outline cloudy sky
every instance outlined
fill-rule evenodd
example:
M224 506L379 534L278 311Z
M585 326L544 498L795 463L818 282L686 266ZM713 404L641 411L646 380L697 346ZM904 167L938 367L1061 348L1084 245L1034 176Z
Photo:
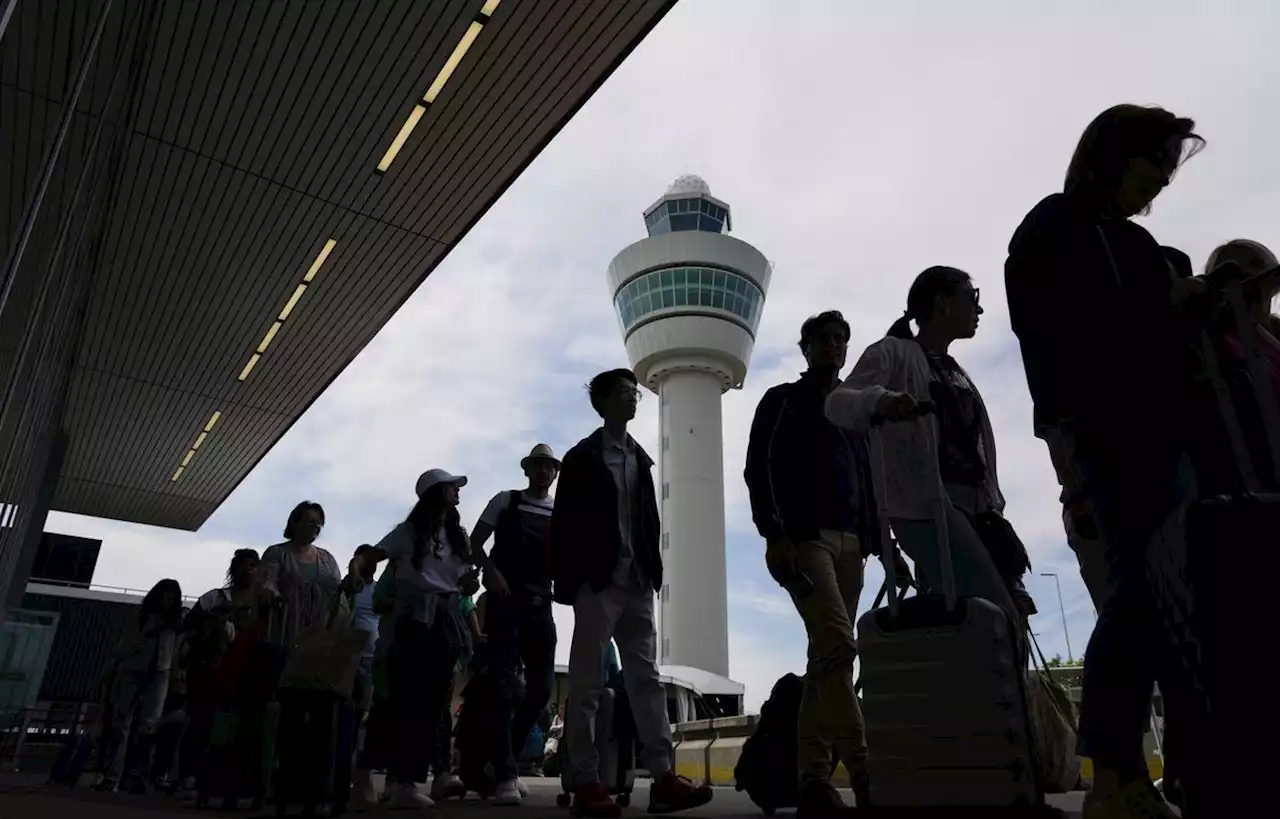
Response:
M973 375L993 414L1009 517L1032 549L1035 571L1060 574L1073 653L1081 654L1094 618L1062 533L1058 492L1045 450L1030 434L1031 408L1005 305L1001 273L1008 238L1028 208L1058 187L1079 132L1098 111L1117 102L1157 103L1196 120L1209 148L1186 167L1145 222L1159 240L1186 249L1198 266L1216 242L1240 235L1279 245L1280 165L1273 105L1280 72L1273 50L1280 31L1280 3L1179 0L1071 3L815 0L798 9L780 0L682 0L198 534L53 514L48 529L104 539L96 582L141 589L168 575L194 595L218 584L233 548L276 543L289 508L304 497L324 503L330 520L321 544L343 558L359 543L378 540L411 506L413 480L433 465L472 476L463 501L464 520L473 522L493 492L522 484L517 461L540 439L563 451L597 424L581 386L594 372L628 363L605 283L605 268L616 251L645 234L641 213L677 174L699 173L733 209L735 234L760 248L776 265L745 390L724 396L731 675L746 684L748 707L757 707L781 672L804 668L804 632L790 605L765 572L741 477L747 429L761 392L803 368L795 343L800 321L821 309L841 308L854 326L851 360L901 313L911 278L931 263L957 265L975 276L987 311L979 337L952 350ZM1033 621L1046 653L1068 653L1052 578L1027 579L1044 612ZM632 431L654 453L657 401L647 400ZM561 662L566 660L573 614L557 606ZM868 605L882 575L872 568L863 600Z

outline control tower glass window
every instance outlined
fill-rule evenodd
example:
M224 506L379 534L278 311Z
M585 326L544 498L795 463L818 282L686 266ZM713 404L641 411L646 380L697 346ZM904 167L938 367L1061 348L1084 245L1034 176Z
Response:
M705 199L698 198L667 200L645 216L649 236L678 231L698 231L714 233L724 233L728 214L726 209Z
M615 298L615 304L625 332L629 332L637 323L659 311L685 312L724 311L740 318L754 334L757 327L764 296L758 287L747 278L731 271L705 267L679 267L650 272L630 281Z

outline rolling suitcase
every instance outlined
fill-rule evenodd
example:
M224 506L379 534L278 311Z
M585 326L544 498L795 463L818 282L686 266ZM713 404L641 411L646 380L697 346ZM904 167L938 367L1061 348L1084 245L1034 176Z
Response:
M947 528L947 500L939 477L937 522L942 570L943 594L920 594L904 600L890 593L888 607L871 609L857 622L863 708L866 730L871 807L879 813L887 809L982 809L982 816L1023 815L1042 804L1036 787L1026 705L1024 670L1019 667L1018 630L1011 617L998 605L982 598L957 598ZM882 446L875 445L872 454L879 520L887 531L889 517L883 501L886 482ZM881 540L888 589L897 585L893 556L894 542L886 530ZM937 428L930 422L934 459L937 451Z
M48 781L51 785L77 786L85 770L95 747L95 743L90 732L84 729L76 729L67 738L54 761Z
M595 744L599 755L599 770L600 780L617 803L624 808L630 806L636 775L636 742L633 716L625 692L609 687L605 687L596 718ZM569 731L565 730L556 750L562 757L562 770L561 774L562 792L556 797L559 807L569 807L576 784L573 779L572 751L568 742Z

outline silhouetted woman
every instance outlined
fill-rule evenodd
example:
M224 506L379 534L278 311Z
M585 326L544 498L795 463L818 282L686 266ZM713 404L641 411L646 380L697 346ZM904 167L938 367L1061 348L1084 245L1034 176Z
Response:
M1193 488L1182 434L1189 422L1190 358L1197 332L1184 311L1208 290L1204 280L1178 277L1155 239L1130 218L1147 211L1184 159L1203 147L1192 121L1161 109L1121 104L1101 113L1084 131L1068 168L1063 192L1049 196L1031 210L1013 236L1005 269L1011 327L1018 337L1034 409L1036 432L1061 454L1066 489L1089 499L1110 566L1109 593L1086 653L1080 726L1081 752L1093 760L1095 777L1085 816L1173 816L1149 784L1142 743L1154 678L1164 659L1165 636L1157 623L1146 560L1147 544L1169 515L1188 499Z
M388 774L394 781L390 804L403 808L430 807L434 800L418 790L417 783L425 782L432 767L438 772L431 791L438 797L462 796L466 789L450 770L447 749L437 741L442 706L451 698L455 666L459 657L470 645L469 625L461 607L461 597L475 592L478 586L467 535L458 512L459 490L467 479L435 468L422 474L415 485L418 500L406 519L363 556L367 559L388 559L393 601L383 619L384 628L379 643L389 634L390 643L386 650L389 709L393 721Z
M902 549L916 562L918 579L936 593L942 590L943 579L936 524L940 488L947 501L948 527L957 596L985 598L1009 611L1019 640L1021 615L1011 593L1022 568L1006 580L988 546L975 529L975 520L1001 515L1005 502L998 485L994 434L980 394L964 369L949 355L952 342L974 337L982 312L978 293L967 272L938 265L920 273L909 290L906 311L882 339L867 348L845 381L826 398L826 414L832 422L854 430L869 430L875 415L892 422L882 426L874 438L884 460L884 486L877 486ZM917 410L921 402L933 402L935 414L921 417ZM919 335L912 333L911 321L919 325Z
M325 513L320 504L304 500L294 508L288 517L284 532L285 542L270 547L263 553L259 570L259 581L265 593L281 607L284 618L283 629L270 628L271 635L287 647L293 646L299 634L305 629L325 623L333 604L343 605L343 601L339 594L343 580L338 563L331 553L315 544L325 525Z
M129 778L129 790L145 793L150 738L161 716L168 690L170 672L174 661L176 637L182 614L181 588L176 580L165 579L158 582L143 599L136 622L116 646L111 659L109 697L112 731L108 739L107 768L96 789L113 791L126 774ZM135 737L132 752L128 751L131 731Z

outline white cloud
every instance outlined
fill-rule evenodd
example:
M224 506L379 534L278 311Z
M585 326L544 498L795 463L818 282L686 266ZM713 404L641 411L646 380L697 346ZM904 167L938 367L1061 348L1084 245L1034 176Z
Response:
M322 500L330 515L324 543L338 554L379 536L406 512L416 474L433 465L470 474L463 516L473 521L490 494L521 482L517 461L539 439L563 451L596 425L581 385L596 371L626 362L604 281L609 258L644 233L640 213L678 173L699 172L733 208L735 232L774 260L775 270L745 391L724 397L726 516L730 532L751 535L741 471L750 418L764 389L799 372L796 332L804 316L832 307L843 310L855 329L851 359L900 313L912 275L931 263L953 263L975 274L988 310L979 338L954 350L983 391L995 423L1009 516L1032 550L1037 570L1060 572L1076 655L1081 653L1092 619L1061 532L1056 486L1042 444L1030 436L1030 405L1003 303L1002 266L1008 237L1029 206L1058 185L1079 131L1096 112L1118 101L1157 102L1198 119L1209 144L1161 198L1147 226L1200 261L1217 241L1241 234L1279 245L1272 218L1280 206L1273 92L1280 83L1280 63L1272 58L1280 6L1245 2L1081 3L1065 6L987 2L863 4L817 0L800 15L771 0L681 2L223 507L200 535L54 516L49 527L104 538L102 582L138 587L170 574L193 588L216 584L234 545L274 543L287 510L303 496ZM757 703L782 669L803 668L803 634L781 608L759 621L735 602L730 636L733 671ZM1045 614L1036 620L1047 652L1066 653L1051 579L1030 581ZM729 552L733 572L769 589L760 553L739 544ZM656 452L656 400L645 401L633 429L645 447ZM562 659L568 651L567 610L559 609Z

